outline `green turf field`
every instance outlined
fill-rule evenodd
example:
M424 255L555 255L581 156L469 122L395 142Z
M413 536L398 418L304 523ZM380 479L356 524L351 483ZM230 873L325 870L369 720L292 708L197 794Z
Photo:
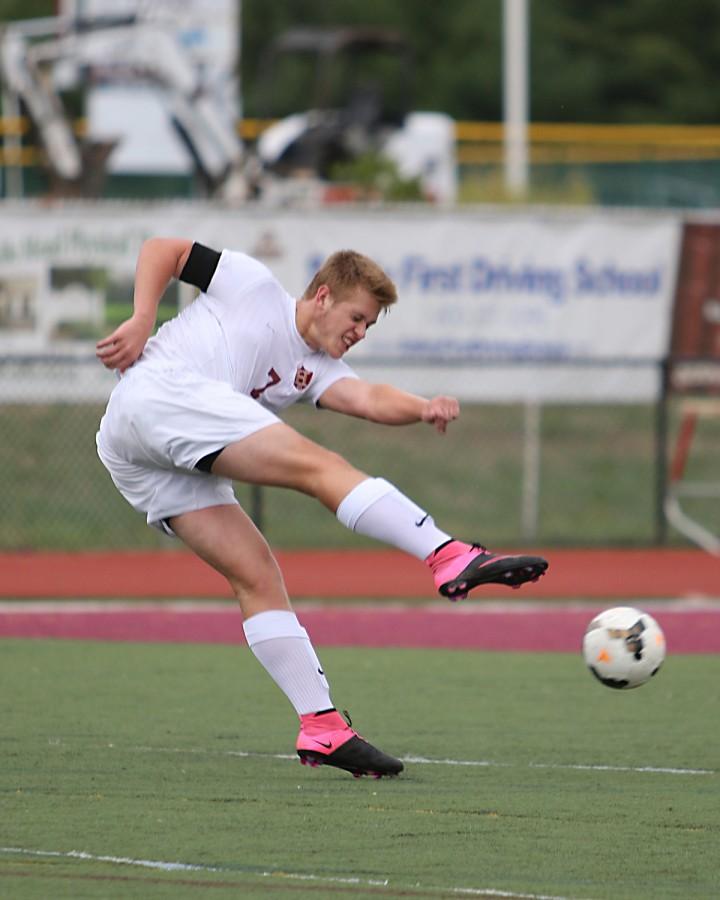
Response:
M417 897L520 896L625 900L719 897L720 781L720 693L716 657L672 655L654 682L633 692L611 692L593 681L577 655L346 649L320 650L338 704L349 708L359 731L383 748L406 759L407 770L398 780L356 780L336 770L302 768L292 757L296 723L290 707L245 647L0 640L1 728L0 735L0 896L4 898L176 898L200 896L324 898Z

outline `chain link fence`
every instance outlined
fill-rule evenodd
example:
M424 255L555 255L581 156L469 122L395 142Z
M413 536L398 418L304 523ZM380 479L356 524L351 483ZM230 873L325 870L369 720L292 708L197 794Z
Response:
M659 540L658 504L657 411L652 404L583 404L528 406L521 404L465 405L445 437L424 424L394 429L300 406L289 409L285 419L307 436L339 451L368 474L386 477L432 513L439 525L454 534L497 546L544 545L647 545ZM115 377L91 358L14 358L0 359L0 473L0 551L174 548L178 543L146 525L117 492L95 452L95 433ZM285 490L262 489L259 499L247 485L237 485L237 495L246 510L260 516L262 529L273 546L285 548L373 546L371 541L348 533L322 506L308 497ZM717 477L717 449L720 445L720 424L717 420L704 422L694 442L688 473L694 477ZM720 529L718 509L698 500L697 514L710 527ZM678 410L670 404L670 435L676 427ZM668 539L681 545L685 539L671 531Z

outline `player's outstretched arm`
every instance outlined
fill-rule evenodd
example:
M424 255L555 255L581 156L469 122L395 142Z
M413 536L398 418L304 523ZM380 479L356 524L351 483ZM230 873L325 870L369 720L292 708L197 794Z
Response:
M388 384L372 384L361 379L343 378L336 382L322 394L319 405L324 408L365 419L382 424L401 425L423 422L433 425L439 433L445 433L448 424L459 416L459 403L454 397L440 396L429 399L407 392Z
M143 243L137 260L133 303L134 309L132 316L96 344L96 355L107 368L123 371L138 359L154 328L159 302L171 279L180 275L192 247L192 241L183 239L151 238Z

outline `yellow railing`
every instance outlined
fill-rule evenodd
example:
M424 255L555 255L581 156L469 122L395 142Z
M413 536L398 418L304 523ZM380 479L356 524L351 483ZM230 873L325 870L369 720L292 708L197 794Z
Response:
M571 124L567 123L531 123L528 128L529 157L532 163L562 163L566 164L720 159L720 126ZM457 121L456 128L458 162L465 165L500 164L503 157L504 124L496 122ZM25 143L22 147L2 146L4 137L26 139L31 126L25 117L0 117L0 164L29 166L38 164L42 157L37 149ZM253 142L275 120L247 118L238 123L238 132L244 141ZM81 118L73 124L77 134L86 133L86 122Z
M547 123L531 123L528 128L528 140L531 163L584 163L691 160L720 158L720 126L638 125L614 125ZM456 131L459 162L473 164L497 163L501 161L504 131L502 123L461 122L457 122Z
M528 139L532 162L595 162L720 158L720 126L644 125L623 125L548 123L531 123L528 128ZM459 162L473 163L500 162L505 128L500 122L457 121L456 127ZM274 120L246 119L240 123L239 132L245 140L254 141Z
M38 165L42 163L43 157L41 151L34 147L18 147L4 148L0 145L0 165L11 167L23 166L22 167Z

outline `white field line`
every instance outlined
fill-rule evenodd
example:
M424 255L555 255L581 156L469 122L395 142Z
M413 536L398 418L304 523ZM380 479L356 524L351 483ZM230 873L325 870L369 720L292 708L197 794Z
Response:
M168 871L173 871L187 872L191 871L208 872L222 872L227 870L216 867L185 863L138 859L108 855L95 855L81 851L74 850L63 852L10 847L0 847L0 853L11 855L22 855L36 858L43 857L60 858L112 863Z
M410 764L465 767L548 769L606 772L622 772L646 774L658 774L696 776L711 776L717 774L717 770L650 766L626 766L601 764L541 763L532 762L524 764L486 760L465 760L434 758L410 755L401 758L403 762ZM235 750L212 750L201 748L171 748L140 746L124 748L109 743L111 749L124 749L130 752L213 755L246 758L260 758L297 761L297 754L276 754Z
M363 879L351 876L341 877L326 876L304 873L261 871L256 871L178 862L138 859L109 855L96 855L81 851L72 850L64 852L11 847L0 847L0 854L17 855L35 858L56 858L108 863L146 868L170 872L186 872L219 873L256 877L281 879L374 888L384 888L391 887L389 879ZM508 900L570 900L572 899L552 895L520 893L487 888L436 887L415 885L416 890L427 893L429 897L436 893L470 896L506 898ZM398 884L395 889L401 891L408 886Z

